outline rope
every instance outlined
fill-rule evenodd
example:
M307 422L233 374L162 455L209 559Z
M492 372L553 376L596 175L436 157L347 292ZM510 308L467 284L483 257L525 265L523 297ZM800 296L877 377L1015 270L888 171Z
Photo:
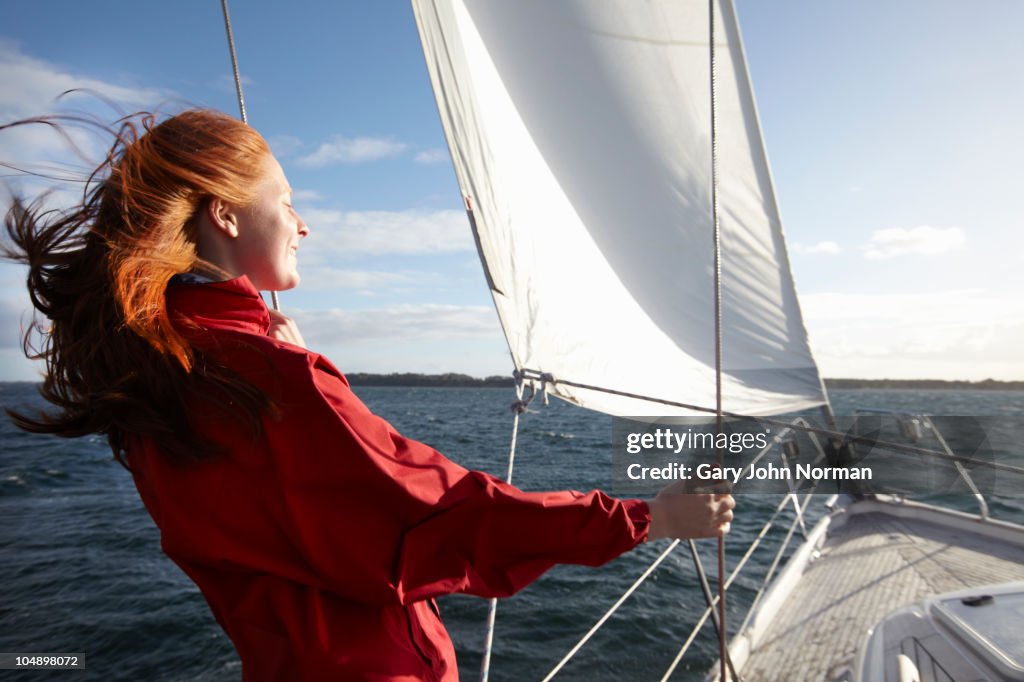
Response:
M524 382L517 377L517 400L512 404L513 424L507 472L505 482L511 484L513 472L519 422L521 414L525 413L528 405L536 393L531 385L529 397L524 401ZM490 661L492 652L496 617L497 599L493 598L489 600L485 634L484 647L481 664L480 678L481 682L487 682L489 678Z
M709 61L711 169L711 185L714 268L715 368L716 432L721 435L723 428L722 381L722 303L721 280L721 243L718 194L717 111L715 29L715 0L709 0ZM723 534L717 538L717 560L719 620L720 679L727 682L727 629L724 581L725 571L725 539ZM720 467L723 463L723 456L720 448L716 448L716 461ZM694 546L694 559L698 559Z
M242 85L228 6L228 0L221 0L221 4L224 20L236 91L241 121L248 123ZM276 291L271 291L271 303L273 310L280 311L280 305L277 293Z

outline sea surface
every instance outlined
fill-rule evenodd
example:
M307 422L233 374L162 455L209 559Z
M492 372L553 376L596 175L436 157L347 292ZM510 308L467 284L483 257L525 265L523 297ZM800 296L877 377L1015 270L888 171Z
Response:
M160 553L158 532L138 498L129 474L113 461L103 438L68 440L23 433L2 418L0 436L0 652L85 652L86 671L0 671L0 680L240 680L241 666L229 641L217 625L199 593L181 571ZM599 569L558 566L513 598L499 602L492 680L540 680L668 543L649 543ZM659 680L705 606L686 545L669 557L555 679L596 680ZM504 477L511 431L511 389L397 388L356 388L363 400L405 434L430 444L462 464ZM611 418L552 401L549 407L533 406L520 425L514 483L531 490L607 488L611 479ZM832 398L837 414L849 414L857 406L947 414L1024 417L1024 391L909 391L833 390ZM477 598L454 596L441 599L442 615L455 641L463 680L477 679L487 603ZM737 517L727 543L727 565L733 566L780 499L749 495L740 499ZM786 533L787 517L763 541L769 553L757 555L730 595L730 626L734 628ZM699 680L716 658L717 641L708 627L672 679ZM40 404L32 384L0 383L0 405L21 409ZM1009 493L989 499L994 516L1024 523L1023 495ZM704 563L714 580L714 541L701 543ZM967 496L944 500L969 510L974 502ZM826 496L812 501L811 514L820 517Z

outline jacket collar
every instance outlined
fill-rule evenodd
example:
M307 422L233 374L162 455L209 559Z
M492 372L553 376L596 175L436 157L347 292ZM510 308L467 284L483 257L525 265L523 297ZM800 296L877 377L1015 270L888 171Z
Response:
M196 324L200 329L217 330L228 330L266 336L270 327L270 313L260 294L247 277L243 276L225 281L205 283L178 282L170 284L166 291L168 313L173 321L186 328Z

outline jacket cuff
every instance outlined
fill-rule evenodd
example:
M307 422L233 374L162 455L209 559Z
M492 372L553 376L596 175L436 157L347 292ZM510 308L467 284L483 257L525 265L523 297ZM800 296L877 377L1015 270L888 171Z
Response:
M625 499L621 501L625 508L628 517L631 523L633 531L634 545L635 546L647 541L651 522L651 516L649 506L644 500L638 499Z

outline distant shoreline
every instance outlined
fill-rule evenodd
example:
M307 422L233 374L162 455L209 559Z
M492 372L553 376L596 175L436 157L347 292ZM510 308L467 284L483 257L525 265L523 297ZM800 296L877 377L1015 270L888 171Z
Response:
M511 387L515 384L511 376L492 376L482 379L463 374L451 373L433 375L412 373L375 374L369 373L350 373L346 375L352 386L392 386L415 387L419 386L442 387ZM841 379L824 379L827 389L908 389L931 390L1024 390L1024 381L998 381L990 379L979 381L917 380L886 379L876 380L839 378Z
M505 388L515 386L512 377L498 375L480 378L458 373L431 374L411 373L390 373L386 374L354 372L345 375L352 386L369 387L484 387ZM827 389L906 389L929 390L1024 390L1024 381L1000 381L989 379L978 381L949 380L869 379L857 379L842 378L824 380ZM0 381L0 384L37 383L21 381Z
M853 379L824 379L827 388L844 389L870 388L879 389L910 389L933 390L1024 390L1024 381L1000 381L989 379L979 381L919 380L886 379L878 380Z

